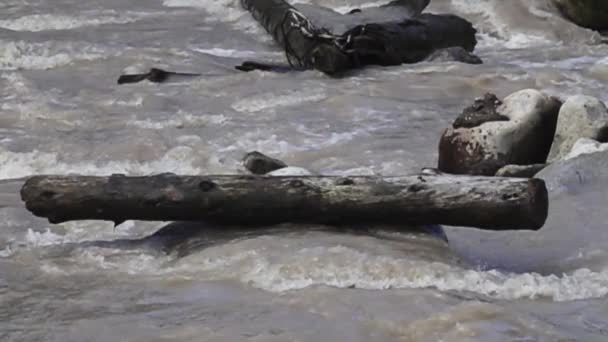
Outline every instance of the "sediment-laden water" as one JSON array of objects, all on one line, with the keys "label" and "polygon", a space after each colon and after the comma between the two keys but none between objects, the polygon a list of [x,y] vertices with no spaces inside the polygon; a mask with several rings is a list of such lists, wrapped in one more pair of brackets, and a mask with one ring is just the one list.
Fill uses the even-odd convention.
[{"label": "sediment-laden water", "polygon": [[[582,341],[608,341],[608,236],[606,206],[608,190],[601,182],[581,182],[573,192],[551,191],[550,219],[540,232],[487,232],[466,228],[446,228],[449,244],[427,235],[394,232],[394,228],[372,227],[365,233],[321,227],[277,226],[255,231],[190,224],[151,223],[128,221],[113,229],[111,223],[89,221],[52,225],[27,213],[17,195],[24,176],[45,173],[113,174],[142,175],[156,173],[201,174],[242,172],[239,159],[248,151],[257,150],[321,174],[405,174],[435,164],[439,134],[472,99],[491,91],[502,97],[523,88],[536,88],[561,97],[582,93],[608,100],[608,47],[599,35],[562,20],[544,0],[434,0],[427,11],[456,13],[472,21],[479,30],[477,53],[486,64],[424,63],[394,67],[370,67],[348,78],[333,79],[315,71],[285,74],[237,72],[234,67],[246,59],[282,61],[284,55],[236,0],[29,0],[3,0],[0,11],[0,341]],[[204,74],[200,79],[161,84],[144,83],[116,86],[116,79],[125,70],[142,70],[151,67]],[[343,11],[377,4],[358,0],[310,1]]]}]

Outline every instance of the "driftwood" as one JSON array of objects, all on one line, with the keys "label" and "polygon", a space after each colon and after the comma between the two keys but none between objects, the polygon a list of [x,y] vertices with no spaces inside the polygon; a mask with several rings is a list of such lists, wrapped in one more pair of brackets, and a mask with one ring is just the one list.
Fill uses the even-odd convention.
[{"label": "driftwood", "polygon": [[[332,32],[320,23],[314,23],[300,11],[283,0],[241,0],[242,6],[252,13],[253,17],[271,34],[277,44],[285,50],[288,61],[291,66],[301,69],[313,68],[331,75],[368,65],[378,65],[387,66],[405,63],[416,63],[424,60],[437,50],[453,47],[460,47],[469,52],[473,51],[477,42],[475,37],[476,31],[469,21],[453,15],[421,14],[396,20],[385,20],[377,22],[368,22],[361,19],[361,24],[353,27],[344,32]],[[250,67],[238,70],[255,70],[255,62]],[[394,1],[393,7],[400,6],[401,1]],[[264,63],[257,63],[265,68]],[[475,63],[481,62],[477,57]]]},{"label": "driftwood", "polygon": [[45,217],[53,224],[73,220],[96,219],[118,222],[126,220],[196,221],[201,220],[223,223],[256,225],[286,222],[302,223],[339,224],[378,223],[403,225],[418,224],[438,224],[475,227],[496,230],[523,229],[540,229],[547,218],[548,198],[544,181],[537,179],[527,179],[439,175],[420,175],[396,177],[357,176],[353,177],[311,176],[298,177],[292,176],[279,177],[234,175],[224,176],[178,176],[174,174],[162,174],[153,176],[131,177],[116,175],[106,177],[84,176],[35,176],[27,180],[20,192],[28,210],[38,216]]}]

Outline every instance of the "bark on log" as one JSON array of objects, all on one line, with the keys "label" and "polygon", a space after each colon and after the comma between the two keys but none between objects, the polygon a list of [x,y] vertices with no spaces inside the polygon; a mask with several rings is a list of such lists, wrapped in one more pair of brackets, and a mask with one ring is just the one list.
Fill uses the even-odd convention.
[{"label": "bark on log", "polygon": [[200,220],[236,224],[272,224],[284,222],[332,224],[383,223],[390,224],[438,224],[475,227],[496,230],[523,229],[540,229],[546,220],[548,208],[547,191],[543,180],[510,178],[440,175],[433,176],[421,175],[397,177],[380,177],[368,176],[346,177],[319,176],[279,177],[230,175],[226,176],[179,176],[172,173],[134,178],[115,174],[108,177],[84,176],[35,176],[27,180],[20,192],[28,210],[36,215],[48,218],[51,223],[59,223],[71,220],[97,219],[118,222],[126,220],[196,221]]}]

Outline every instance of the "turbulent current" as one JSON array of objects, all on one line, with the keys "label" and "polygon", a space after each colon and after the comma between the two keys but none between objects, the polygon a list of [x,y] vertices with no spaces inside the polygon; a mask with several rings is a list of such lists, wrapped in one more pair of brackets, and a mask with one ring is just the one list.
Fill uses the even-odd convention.
[{"label": "turbulent current", "polygon": [[[545,0],[433,0],[427,12],[458,14],[473,22],[479,32],[477,52],[485,64],[429,63],[391,67],[369,67],[346,78],[330,78],[316,71],[283,74],[258,72],[242,73],[233,68],[245,60],[284,62],[284,55],[236,0],[2,0],[0,8],[0,341],[608,341],[608,220],[606,183],[580,181],[575,192],[552,189],[548,223],[538,232],[484,232],[469,228],[445,227],[450,244],[434,237],[371,225],[364,233],[330,227],[281,225],[254,230],[166,222],[156,223],[128,221],[114,228],[110,222],[86,221],[53,225],[26,212],[18,194],[24,176],[53,173],[144,175],[165,172],[184,174],[242,173],[240,158],[254,149],[317,173],[341,175],[402,175],[436,164],[439,135],[473,99],[491,91],[502,97],[520,89],[535,88],[559,97],[582,93],[608,101],[608,47],[600,35],[563,20]],[[152,67],[203,74],[201,78],[158,84],[146,82],[117,86],[116,79],[124,72]],[[381,4],[362,0],[304,0],[341,11]]]}]

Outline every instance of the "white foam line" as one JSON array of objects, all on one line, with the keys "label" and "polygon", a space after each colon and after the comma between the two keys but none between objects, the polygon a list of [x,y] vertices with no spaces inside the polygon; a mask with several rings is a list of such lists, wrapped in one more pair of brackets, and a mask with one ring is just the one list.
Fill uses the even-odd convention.
[{"label": "white foam line", "polygon": [[35,32],[51,30],[67,30],[89,26],[96,26],[106,24],[124,24],[137,21],[144,15],[139,13],[135,14],[121,14],[114,11],[107,11],[104,13],[98,13],[94,16],[80,15],[74,16],[59,14],[36,14],[23,16],[15,19],[0,20],[0,28],[3,28],[15,31]]}]

